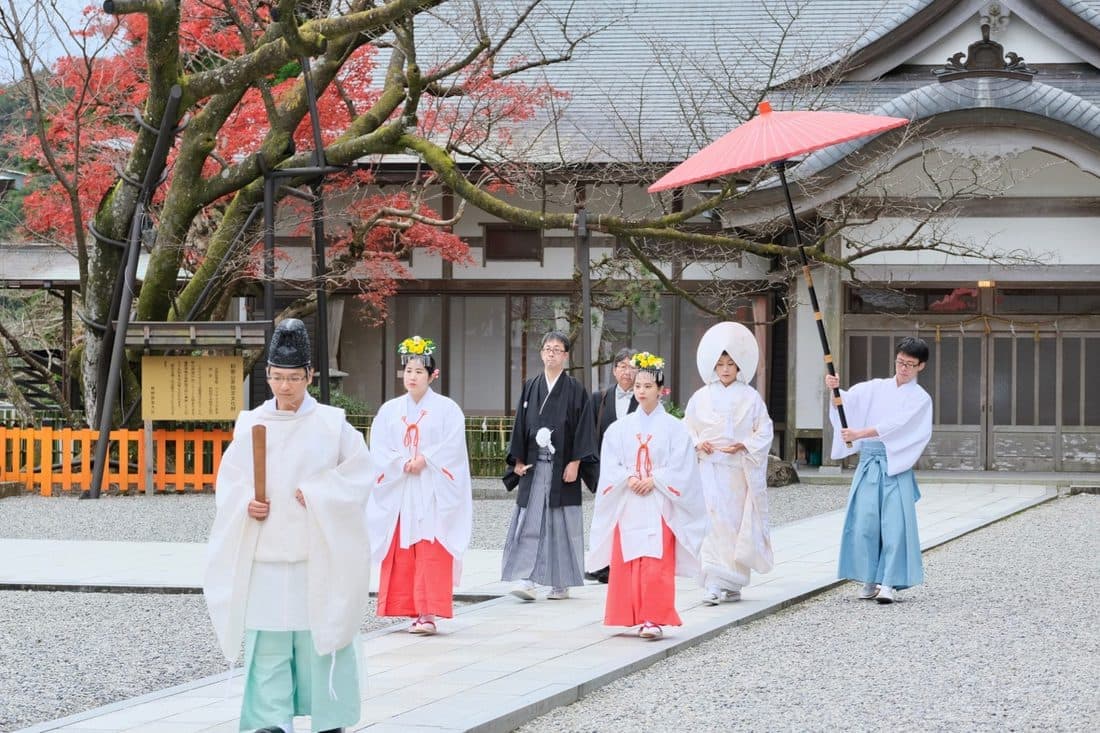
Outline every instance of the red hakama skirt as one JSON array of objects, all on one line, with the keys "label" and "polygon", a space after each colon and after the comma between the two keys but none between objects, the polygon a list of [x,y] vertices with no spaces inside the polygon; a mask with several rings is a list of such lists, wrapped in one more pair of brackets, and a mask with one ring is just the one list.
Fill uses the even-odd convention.
[{"label": "red hakama skirt", "polygon": [[452,588],[453,584],[453,557],[438,541],[422,540],[405,549],[400,547],[400,519],[394,531],[393,541],[381,565],[377,606],[377,616],[404,616],[412,618],[430,614],[445,618],[453,618]]},{"label": "red hakama skirt", "polygon": [[620,532],[617,525],[614,532],[604,624],[610,626],[634,626],[647,621],[662,626],[679,626],[683,624],[675,608],[675,536],[662,518],[662,558],[640,557],[628,562],[623,561]]}]

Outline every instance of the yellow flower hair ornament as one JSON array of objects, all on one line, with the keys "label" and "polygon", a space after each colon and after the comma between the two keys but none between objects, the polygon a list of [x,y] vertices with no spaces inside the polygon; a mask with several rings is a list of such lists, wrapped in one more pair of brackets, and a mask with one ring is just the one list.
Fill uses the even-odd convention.
[{"label": "yellow flower hair ornament", "polygon": [[638,369],[658,371],[663,371],[665,364],[664,359],[647,351],[634,354],[631,358],[631,364]]},{"label": "yellow flower hair ornament", "polygon": [[398,344],[398,353],[403,356],[429,356],[433,354],[436,347],[434,340],[417,335],[405,339]]}]

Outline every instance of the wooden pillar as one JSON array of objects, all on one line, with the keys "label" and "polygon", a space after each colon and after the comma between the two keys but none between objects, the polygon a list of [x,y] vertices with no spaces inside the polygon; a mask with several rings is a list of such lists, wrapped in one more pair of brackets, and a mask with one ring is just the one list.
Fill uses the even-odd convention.
[{"label": "wooden pillar", "polygon": [[73,306],[72,289],[65,287],[62,291],[63,314],[62,329],[63,354],[62,363],[62,397],[72,410],[73,409],[71,384],[72,380],[69,358],[73,348],[73,337],[72,318]]}]

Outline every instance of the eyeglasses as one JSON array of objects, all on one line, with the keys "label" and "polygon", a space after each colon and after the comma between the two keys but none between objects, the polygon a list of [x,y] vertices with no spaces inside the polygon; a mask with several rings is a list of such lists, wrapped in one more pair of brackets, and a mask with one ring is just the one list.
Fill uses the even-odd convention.
[{"label": "eyeglasses", "polygon": [[286,383],[285,384],[297,385],[306,381],[307,377],[298,375],[294,376],[286,376],[276,375],[274,376],[268,376],[267,379],[270,383],[278,385]]},{"label": "eyeglasses", "polygon": [[560,355],[566,353],[566,351],[559,347],[544,347],[540,350],[545,354]]},{"label": "eyeglasses", "polygon": [[896,359],[895,363],[898,368],[916,369],[920,366],[921,362],[913,362],[905,361],[901,359]]},{"label": "eyeglasses", "polygon": [[621,362],[616,364],[614,368],[619,369],[630,371],[635,371],[636,369],[632,364],[625,362]]}]

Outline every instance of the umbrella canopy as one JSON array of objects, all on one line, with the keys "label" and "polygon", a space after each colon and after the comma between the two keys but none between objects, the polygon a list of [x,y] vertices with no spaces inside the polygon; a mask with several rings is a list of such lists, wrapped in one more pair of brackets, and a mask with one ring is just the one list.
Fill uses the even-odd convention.
[{"label": "umbrella canopy", "polygon": [[[773,112],[768,101],[762,101],[758,109],[758,116],[733,130],[686,160],[649,187],[649,193],[675,188],[782,161],[832,145],[875,134],[907,124],[908,119],[828,111]],[[836,372],[820,308],[783,165],[778,165],[778,174],[786,202],[824,355],[827,374],[835,376]],[[848,427],[839,388],[833,388],[833,401],[843,430]]]},{"label": "umbrella canopy", "polygon": [[865,136],[877,134],[907,124],[908,120],[904,118],[826,111],[801,111],[775,112],[768,101],[762,101],[756,117],[731,131],[684,161],[648,188],[649,193],[680,187],[791,158],[823,148]]}]

